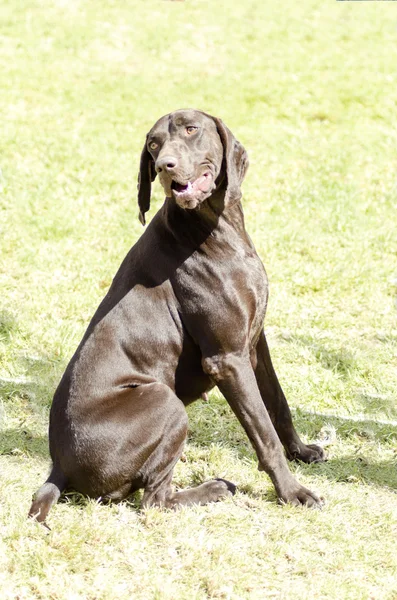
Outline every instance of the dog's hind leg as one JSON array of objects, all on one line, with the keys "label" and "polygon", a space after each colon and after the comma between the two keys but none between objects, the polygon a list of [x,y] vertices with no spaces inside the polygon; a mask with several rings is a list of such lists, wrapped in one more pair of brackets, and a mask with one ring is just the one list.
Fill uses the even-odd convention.
[{"label": "dog's hind leg", "polygon": [[[172,508],[183,505],[187,506],[195,504],[201,505],[220,500],[235,493],[236,486],[230,482],[222,479],[217,479],[206,482],[194,488],[173,492],[171,483],[174,466],[182,453],[187,433],[188,421],[184,405],[168,387],[167,400],[168,408],[166,425],[163,430],[163,435],[144,467],[144,495],[142,501],[142,507],[157,506]],[[151,415],[147,414],[147,419],[151,420]],[[144,422],[141,427],[146,427]]]},{"label": "dog's hind leg", "polygon": [[232,483],[223,479],[218,478],[206,482],[196,487],[172,493],[166,498],[166,507],[171,508],[175,508],[179,506],[190,506],[195,504],[202,505],[218,501],[235,494],[236,486]]},{"label": "dog's hind leg", "polygon": [[236,486],[232,483],[223,479],[216,479],[208,481],[196,487],[183,490],[177,492],[173,492],[171,486],[171,476],[169,479],[165,480],[158,486],[151,484],[146,488],[142,502],[142,507],[157,506],[162,506],[168,508],[176,508],[180,506],[205,505],[212,502],[216,502],[227,497],[235,494]]},{"label": "dog's hind leg", "polygon": [[54,464],[50,474],[47,480],[39,489],[36,493],[29,511],[28,516],[40,522],[44,522],[52,505],[56,503],[67,484],[67,480],[61,469]]}]

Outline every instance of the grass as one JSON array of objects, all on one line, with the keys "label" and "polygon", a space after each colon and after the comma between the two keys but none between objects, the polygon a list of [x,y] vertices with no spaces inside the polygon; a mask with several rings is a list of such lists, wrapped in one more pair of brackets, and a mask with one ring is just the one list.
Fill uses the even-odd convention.
[{"label": "grass", "polygon": [[[0,109],[2,114],[0,200],[0,521],[0,592],[3,599],[203,599],[316,598],[397,599],[397,563],[395,544],[397,529],[397,327],[396,323],[397,93],[397,22],[392,3],[246,2],[241,3],[83,0],[4,0],[0,8]],[[329,439],[327,464],[290,466],[301,481],[327,498],[323,511],[279,507],[268,478],[258,471],[254,453],[221,395],[213,393],[208,404],[198,402],[189,408],[190,430],[185,462],[178,462],[174,481],[179,486],[193,485],[213,476],[226,477],[239,485],[237,496],[221,504],[178,511],[138,510],[140,494],[119,505],[104,506],[75,494],[65,498],[49,514],[50,531],[25,519],[32,494],[43,481],[48,470],[47,429],[49,407],[55,386],[126,251],[141,234],[135,197],[138,160],[146,132],[156,119],[172,109],[193,106],[221,116],[248,149],[251,165],[243,188],[247,227],[268,270],[272,289],[266,327],[276,367],[304,440]],[[156,183],[151,215],[162,203],[162,192]]]}]

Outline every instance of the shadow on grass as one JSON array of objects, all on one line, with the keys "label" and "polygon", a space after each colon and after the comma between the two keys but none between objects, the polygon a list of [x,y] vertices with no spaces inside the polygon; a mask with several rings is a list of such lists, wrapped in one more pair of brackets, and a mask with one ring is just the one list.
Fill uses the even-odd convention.
[{"label": "shadow on grass", "polygon": [[[309,349],[311,353],[318,363],[324,368],[335,373],[343,380],[348,380],[354,372],[358,373],[365,374],[369,367],[361,364],[359,359],[351,352],[345,349],[335,349],[320,343],[313,337],[293,334],[293,335],[282,335],[283,341],[291,342]],[[359,392],[356,396],[356,400],[361,403],[365,413],[374,414],[381,412],[391,419],[397,417],[397,407],[394,397],[378,393],[370,394],[372,393]],[[390,342],[395,340],[391,334],[382,338],[378,337],[377,339]]]},{"label": "shadow on grass", "polygon": [[312,343],[307,345],[311,348],[312,352],[316,359],[321,365],[325,369],[335,372],[343,378],[348,378],[352,372],[358,368],[356,359],[352,353],[346,350],[336,350]]},{"label": "shadow on grass", "polygon": [[315,476],[339,483],[342,483],[374,485],[380,487],[397,491],[397,463],[395,459],[381,460],[376,460],[372,461],[367,458],[353,455],[349,455],[330,459],[325,463],[313,465],[309,465],[310,470]]},{"label": "shadow on grass", "polygon": [[0,399],[6,404],[8,400],[13,405],[16,397],[23,398],[30,401],[32,407],[49,408],[52,396],[64,370],[63,360],[58,357],[32,353],[24,353],[12,349],[13,338],[19,333],[19,326],[14,316],[8,311],[0,310],[0,359],[2,353],[12,361],[13,365],[12,370],[17,372],[18,376],[0,377]]},{"label": "shadow on grass", "polygon": [[345,417],[332,415],[325,413],[314,413],[300,409],[293,410],[293,417],[294,423],[298,431],[309,438],[315,437],[324,425],[329,425],[335,428],[338,437],[343,439],[354,438],[364,443],[369,441],[386,444],[390,443],[397,439],[397,422],[377,421],[375,419],[367,418]]},{"label": "shadow on grass", "polygon": [[[309,443],[317,440],[324,425],[333,427],[340,441],[356,441],[358,448],[357,453],[333,458],[324,463],[309,465],[299,463],[299,470],[338,482],[358,483],[359,482],[397,490],[397,457],[379,461],[376,455],[372,461],[368,454],[368,445],[378,446],[380,444],[391,445],[397,438],[397,424],[376,421],[369,419],[357,419],[318,414],[298,410],[292,415],[297,430]],[[189,409],[190,425],[189,441],[196,446],[204,448],[215,443],[232,450],[239,460],[249,459],[256,460],[254,452],[236,418],[225,402],[216,397],[213,407],[204,403]],[[365,455],[360,449],[365,446]]]},{"label": "shadow on grass", "polygon": [[126,504],[133,510],[137,511],[141,509],[141,502],[143,494],[143,490],[138,490],[120,502],[111,500],[93,499],[78,492],[68,488],[61,496],[58,502],[62,504],[67,504],[76,507],[86,507],[89,503],[94,503],[106,506],[116,505],[121,503]]},{"label": "shadow on grass", "polygon": [[48,443],[48,437],[39,433],[42,429],[43,423],[48,421],[47,410],[48,400],[48,394],[46,386],[32,381],[23,381],[15,378],[7,380],[0,379],[0,455],[10,455],[17,456],[25,455],[49,458]]},{"label": "shadow on grass", "polygon": [[390,419],[393,419],[397,417],[397,405],[394,397],[380,394],[360,393],[356,394],[356,399],[362,406],[363,413],[376,414],[380,412],[385,415]]},{"label": "shadow on grass", "polygon": [[[14,367],[11,372],[15,370],[18,375],[0,376],[0,455],[34,455],[44,458],[49,458],[48,445],[48,437],[39,433],[43,427],[43,423],[47,424],[50,402],[62,369],[59,359],[53,359],[44,355],[20,354],[13,352],[11,356]],[[18,331],[18,324],[11,314],[0,310],[0,351],[9,352],[8,346],[12,344],[13,335]]]},{"label": "shadow on grass", "polygon": [[9,344],[12,338],[12,334],[17,331],[18,327],[17,322],[14,316],[8,311],[4,310],[0,310],[0,342],[4,344]]},{"label": "shadow on grass", "polygon": [[372,444],[375,453],[379,444],[391,445],[397,438],[397,424],[367,419],[361,419],[308,413],[298,409],[293,417],[298,431],[308,439],[315,439],[314,431],[319,432],[324,425],[334,427],[339,440],[354,441],[357,446],[357,451],[353,454],[331,458],[325,463],[307,466],[317,475],[339,482],[357,483],[361,482],[397,490],[397,456],[380,461],[375,455],[373,459],[368,455],[368,449]]},{"label": "shadow on grass", "polygon": [[45,459],[49,459],[48,440],[47,436],[38,435],[25,428],[7,429],[1,432],[0,449],[0,455],[21,456],[37,456]]},{"label": "shadow on grass", "polygon": [[358,369],[358,364],[356,358],[353,353],[345,349],[340,349],[336,350],[319,343],[313,338],[308,336],[294,334],[292,335],[283,335],[282,337],[283,341],[295,343],[300,346],[303,346],[309,349],[316,360],[323,368],[334,372],[343,378],[348,378],[353,370]]}]

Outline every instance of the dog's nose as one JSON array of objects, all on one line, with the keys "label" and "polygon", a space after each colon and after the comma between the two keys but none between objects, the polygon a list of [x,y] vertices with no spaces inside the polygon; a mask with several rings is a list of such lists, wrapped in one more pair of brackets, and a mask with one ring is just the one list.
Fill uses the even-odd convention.
[{"label": "dog's nose", "polygon": [[178,165],[177,160],[174,156],[169,155],[165,155],[167,156],[159,157],[155,164],[155,168],[157,173],[161,173],[163,170],[171,174],[177,166]]}]

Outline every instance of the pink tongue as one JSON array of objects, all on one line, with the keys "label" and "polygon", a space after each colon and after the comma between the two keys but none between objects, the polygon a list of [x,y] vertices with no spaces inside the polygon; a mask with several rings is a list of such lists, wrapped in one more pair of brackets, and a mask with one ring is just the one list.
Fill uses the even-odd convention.
[{"label": "pink tongue", "polygon": [[194,189],[197,190],[206,191],[206,187],[208,186],[202,184],[205,184],[207,180],[207,178],[204,174],[203,176],[199,177],[193,184]]},{"label": "pink tongue", "polygon": [[206,175],[203,175],[193,182],[193,184],[189,181],[186,185],[176,184],[174,188],[177,193],[185,195],[188,195],[196,191],[207,191],[208,188],[207,177]]}]

